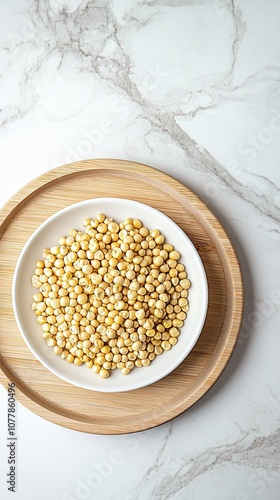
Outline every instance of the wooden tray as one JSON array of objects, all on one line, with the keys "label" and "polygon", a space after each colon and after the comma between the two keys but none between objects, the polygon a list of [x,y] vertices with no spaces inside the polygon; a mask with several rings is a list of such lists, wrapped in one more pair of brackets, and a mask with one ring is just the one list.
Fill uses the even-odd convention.
[{"label": "wooden tray", "polygon": [[[51,170],[26,185],[10,199],[0,212],[0,264],[1,300],[0,317],[0,382],[7,388],[8,379],[16,384],[18,401],[35,413],[52,422],[71,429],[96,434],[118,434],[134,432],[151,428],[170,420],[188,409],[210,389],[223,371],[234,349],[238,336],[242,317],[243,303],[243,290],[241,274],[236,254],[228,237],[218,220],[202,201],[189,189],[173,178],[152,167],[129,161],[106,159],[94,159],[70,164]],[[22,247],[37,227],[48,217],[66,206],[86,199],[107,196],[127,198],[148,204],[160,210],[175,221],[192,240],[205,266],[209,287],[209,308],[204,328],[199,340],[189,356],[175,371],[160,381],[148,387],[124,393],[103,393],[77,388],[61,380],[46,369],[31,353],[19,333],[13,314],[11,294],[13,272]]]}]

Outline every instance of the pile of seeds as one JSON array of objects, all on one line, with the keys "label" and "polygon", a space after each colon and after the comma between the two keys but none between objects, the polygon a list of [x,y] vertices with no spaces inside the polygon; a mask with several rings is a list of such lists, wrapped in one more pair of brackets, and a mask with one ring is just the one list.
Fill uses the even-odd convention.
[{"label": "pile of seeds", "polygon": [[172,245],[165,242],[165,238],[158,229],[150,230],[142,224],[140,220],[128,218],[119,224],[101,213],[95,218],[87,218],[83,223],[84,231],[70,230],[69,235],[59,238],[57,246],[43,249],[42,260],[37,261],[36,268],[32,277],[32,284],[38,291],[33,297],[32,308],[42,329],[44,338],[49,346],[63,359],[78,366],[84,364],[103,378],[109,377],[112,370],[118,368],[126,376],[133,368],[149,366],[155,357],[170,349],[176,344],[189,309],[188,298],[188,290],[191,285],[185,267],[180,261],[180,255]]}]

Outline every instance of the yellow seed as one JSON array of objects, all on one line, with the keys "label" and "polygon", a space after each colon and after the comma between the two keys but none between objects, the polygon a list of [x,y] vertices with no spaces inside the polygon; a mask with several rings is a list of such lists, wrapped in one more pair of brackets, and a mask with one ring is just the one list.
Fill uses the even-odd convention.
[{"label": "yellow seed", "polygon": [[170,337],[168,341],[171,345],[172,346],[176,345],[178,341],[177,338],[173,337]]},{"label": "yellow seed", "polygon": [[114,222],[110,222],[108,225],[108,230],[112,233],[118,233],[119,229],[119,225],[118,224]]},{"label": "yellow seed", "polygon": [[153,261],[154,265],[158,267],[160,267],[163,263],[163,258],[160,256],[158,256],[154,258]]},{"label": "yellow seed", "polygon": [[150,235],[154,238],[158,237],[160,235],[160,231],[158,229],[154,229],[150,231]]},{"label": "yellow seed", "polygon": [[171,337],[178,337],[180,335],[180,331],[175,327],[172,327],[169,331]]},{"label": "yellow seed", "polygon": [[162,354],[163,350],[164,349],[160,346],[162,345],[159,345],[155,346],[155,351],[156,355],[158,355]]},{"label": "yellow seed", "polygon": [[104,378],[108,378],[110,374],[108,370],[104,368],[101,368],[99,373],[100,377],[106,379]]},{"label": "yellow seed", "polygon": [[112,257],[116,259],[120,259],[122,257],[123,253],[122,248],[116,247],[114,249],[113,247],[112,253]]},{"label": "yellow seed", "polygon": [[82,305],[86,303],[88,299],[88,296],[86,294],[82,293],[79,296],[78,294],[77,300],[78,304],[81,304]]},{"label": "yellow seed", "polygon": [[151,362],[149,358],[146,358],[141,360],[142,366],[148,366],[152,363]]},{"label": "yellow seed", "polygon": [[36,303],[36,307],[39,312],[44,312],[46,310],[46,306],[45,302],[41,301],[43,302]]},{"label": "yellow seed", "polygon": [[154,337],[155,335],[155,331],[154,329],[150,329],[146,331],[146,336],[149,337]]},{"label": "yellow seed", "polygon": [[60,306],[64,307],[69,305],[70,301],[69,297],[67,296],[62,296],[60,299]]},{"label": "yellow seed", "polygon": [[124,278],[121,276],[119,275],[115,277],[114,280],[113,280],[116,285],[122,285],[124,282]]},{"label": "yellow seed", "polygon": [[69,363],[73,363],[74,359],[74,356],[73,355],[69,353],[66,358],[66,361]]},{"label": "yellow seed", "polygon": [[176,318],[173,321],[173,326],[179,328],[181,328],[182,327],[184,323],[183,321]]},{"label": "yellow seed", "polygon": [[179,252],[178,252],[174,250],[169,253],[169,258],[173,260],[178,260],[180,259],[180,255]]},{"label": "yellow seed", "polygon": [[136,311],[135,314],[137,319],[140,320],[144,319],[145,315],[145,313],[144,309],[140,309]]},{"label": "yellow seed", "polygon": [[56,340],[53,338],[48,338],[47,341],[48,346],[52,347],[56,345]]},{"label": "yellow seed", "polygon": [[124,366],[121,370],[122,374],[124,375],[128,375],[129,374],[131,370],[129,368],[125,367]]},{"label": "yellow seed", "polygon": [[134,227],[134,228],[139,229],[142,227],[142,224],[140,220],[138,219],[133,219],[132,223]]},{"label": "yellow seed", "polygon": [[142,360],[143,359],[147,358],[148,356],[148,352],[145,350],[140,350],[138,353],[138,358]]},{"label": "yellow seed", "polygon": [[56,259],[54,263],[54,266],[59,269],[63,267],[64,267],[64,260],[62,259]]},{"label": "yellow seed", "polygon": [[93,364],[92,369],[93,372],[95,373],[99,373],[101,368],[100,369],[100,365],[96,364]]},{"label": "yellow seed", "polygon": [[128,250],[125,255],[126,255],[126,256],[128,260],[132,260],[134,256],[134,251],[132,250]]},{"label": "yellow seed", "polygon": [[51,302],[51,307],[54,309],[59,309],[60,305],[60,300],[58,299],[52,299]]},{"label": "yellow seed", "polygon": [[57,346],[59,345],[55,345],[54,348],[54,352],[56,355],[60,355],[61,354],[63,350],[62,347]]},{"label": "yellow seed", "polygon": [[161,345],[164,350],[170,350],[171,348],[171,344],[166,340],[165,340],[161,342]]},{"label": "yellow seed", "polygon": [[104,290],[101,288],[96,288],[94,292],[95,297],[99,300],[102,300],[104,297]]},{"label": "yellow seed", "polygon": [[126,276],[129,280],[133,280],[135,277],[135,272],[133,270],[129,270],[128,272],[127,270]]},{"label": "yellow seed", "polygon": [[156,308],[160,309],[164,309],[165,307],[165,302],[162,300],[158,300],[156,303]]},{"label": "yellow seed", "polygon": [[154,324],[154,323],[151,319],[147,319],[143,325],[143,327],[147,330],[149,330],[153,328]]},{"label": "yellow seed", "polygon": [[180,307],[183,307],[188,305],[188,300],[185,298],[179,298],[179,299],[178,303]]},{"label": "yellow seed", "polygon": [[56,317],[53,315],[47,317],[47,322],[50,324],[55,324],[56,322]]},{"label": "yellow seed", "polygon": [[181,285],[183,289],[187,289],[190,288],[190,284],[191,284],[189,280],[188,279],[184,279],[180,281],[180,285]]},{"label": "yellow seed", "polygon": [[43,297],[42,293],[38,293],[38,294],[33,295],[33,300],[34,302],[38,302],[38,303],[43,301]]},{"label": "yellow seed", "polygon": [[138,341],[137,341],[133,343],[132,346],[133,351],[137,351],[141,349],[142,347],[142,342]]}]

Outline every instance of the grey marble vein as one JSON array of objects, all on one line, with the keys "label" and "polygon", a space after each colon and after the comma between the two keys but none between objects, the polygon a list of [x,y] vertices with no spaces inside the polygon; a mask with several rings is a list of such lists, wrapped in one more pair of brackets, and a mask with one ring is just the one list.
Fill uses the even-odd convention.
[{"label": "grey marble vein", "polygon": [[[156,500],[171,500],[181,494],[180,498],[186,498],[190,487],[194,482],[205,474],[212,472],[223,465],[227,464],[248,467],[248,471],[254,463],[254,469],[258,469],[269,472],[275,478],[279,478],[280,464],[278,459],[280,446],[280,429],[271,435],[251,437],[249,433],[246,433],[236,441],[223,444],[207,449],[201,453],[196,454],[190,453],[175,458],[174,456],[170,457],[169,452],[165,453],[166,444],[161,447],[155,460],[154,465],[148,468],[138,484],[134,486],[133,492],[128,489],[126,493],[129,500],[142,500],[149,498]],[[176,459],[176,470],[172,472],[171,461]],[[168,440],[170,435],[167,435],[165,441]]]},{"label": "grey marble vein", "polygon": [[242,13],[241,9],[237,7],[235,0],[231,0],[229,7],[230,12],[232,16],[232,18],[234,25],[234,36],[232,44],[232,62],[229,74],[230,79],[232,80],[234,75],[234,71],[238,55],[240,45],[243,37],[246,30],[246,23],[242,19]]},{"label": "grey marble vein", "polygon": [[[25,99],[19,104],[7,106],[2,115],[2,125],[6,127],[15,120],[31,112],[36,102],[36,88],[43,75],[46,64],[54,63],[57,71],[63,73],[72,59],[76,69],[110,89],[121,94],[137,107],[139,116],[143,116],[149,124],[150,133],[159,133],[164,141],[177,145],[184,154],[187,167],[203,174],[211,174],[213,180],[250,204],[259,214],[275,223],[279,223],[279,210],[273,199],[279,192],[276,186],[272,186],[266,178],[262,178],[264,189],[261,193],[252,186],[247,186],[242,179],[237,179],[204,148],[204,149],[184,131],[177,118],[177,114],[171,109],[165,109],[141,94],[136,81],[133,80],[132,75],[134,65],[133,56],[127,49],[125,39],[129,32],[129,21],[134,18],[134,26],[151,22],[152,12],[144,18],[135,18],[133,9],[127,13],[125,26],[119,24],[107,2],[102,1],[97,4],[85,1],[77,3],[77,8],[69,12],[63,2],[52,3],[46,0],[38,0],[28,9],[28,18],[34,25],[34,39],[20,42],[17,49],[21,51],[26,44],[33,46],[33,60],[24,66],[20,82]],[[240,46],[246,27],[242,17],[241,6],[237,7],[233,0],[227,6],[233,21],[234,31],[232,38],[232,58],[229,73],[223,77],[229,84],[232,80]],[[108,40],[115,41],[115,49],[110,56],[103,56],[102,52]],[[201,109],[210,109],[214,104],[197,108],[196,113]],[[10,50],[10,61],[14,56],[14,50]],[[190,3],[179,2],[175,5],[190,5]],[[190,2],[196,6],[198,2]],[[94,35],[98,31],[98,37]]]}]

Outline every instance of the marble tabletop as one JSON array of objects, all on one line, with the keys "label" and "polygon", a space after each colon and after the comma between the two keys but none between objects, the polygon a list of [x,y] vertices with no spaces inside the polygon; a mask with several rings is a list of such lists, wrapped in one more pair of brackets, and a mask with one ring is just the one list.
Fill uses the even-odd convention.
[{"label": "marble tabletop", "polygon": [[[122,158],[144,163],[169,174],[194,190],[221,221],[235,247],[243,274],[245,299],[244,317],[239,339],[228,365],[210,391],[190,409],[170,422],[144,432],[118,436],[91,435],[70,430],[46,421],[17,403],[16,498],[48,500],[176,500],[278,500],[280,493],[279,458],[280,442],[279,419],[280,409],[279,324],[280,284],[279,278],[280,136],[280,40],[279,35],[280,3],[276,0],[147,0],[97,0],[15,0],[0,4],[0,97],[1,207],[21,187],[39,175],[57,166],[84,158]],[[0,386],[0,498],[6,500],[13,496],[8,490],[7,391]]]}]

